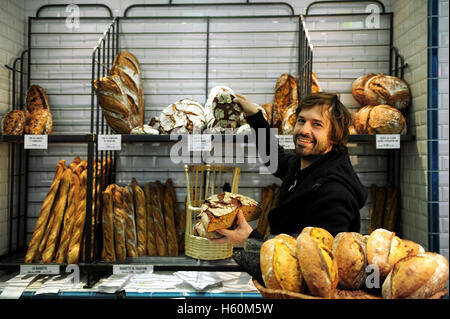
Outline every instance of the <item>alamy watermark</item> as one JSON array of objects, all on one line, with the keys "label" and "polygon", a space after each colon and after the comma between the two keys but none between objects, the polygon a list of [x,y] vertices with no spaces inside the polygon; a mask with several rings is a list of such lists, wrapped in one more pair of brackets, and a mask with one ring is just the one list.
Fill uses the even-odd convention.
[{"label": "alamy watermark", "polygon": [[374,4],[371,4],[366,6],[365,12],[370,13],[367,17],[365,21],[365,24],[366,28],[371,29],[376,29],[380,28],[380,14],[381,10],[379,6]]},{"label": "alamy watermark", "polygon": [[66,6],[65,12],[69,13],[67,17],[66,16],[65,24],[66,28],[71,29],[79,29],[80,27],[80,10],[79,6],[74,4],[71,4]]}]

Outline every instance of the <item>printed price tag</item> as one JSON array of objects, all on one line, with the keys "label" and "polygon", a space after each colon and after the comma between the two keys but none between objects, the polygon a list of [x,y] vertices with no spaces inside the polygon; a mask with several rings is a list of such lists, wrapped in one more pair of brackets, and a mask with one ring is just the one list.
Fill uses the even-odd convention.
[{"label": "printed price tag", "polygon": [[121,149],[121,135],[98,135],[98,150],[101,151],[120,151]]},{"label": "printed price tag", "polygon": [[376,137],[376,148],[379,149],[400,149],[400,134],[377,134]]},{"label": "printed price tag", "polygon": [[20,274],[24,275],[35,274],[33,275],[38,275],[42,274],[49,275],[59,274],[60,272],[60,265],[20,265]]},{"label": "printed price tag", "polygon": [[293,136],[291,135],[277,135],[279,145],[283,147],[284,149],[291,150],[295,149],[295,145],[293,140]]},{"label": "printed price tag", "polygon": [[113,275],[137,274],[152,273],[153,271],[153,265],[113,265]]},{"label": "printed price tag", "polygon": [[28,135],[24,135],[24,149],[47,149],[48,147],[48,135],[30,135],[26,134]]},{"label": "printed price tag", "polygon": [[188,135],[188,151],[211,151],[212,147],[211,139],[211,135],[207,134],[195,134],[191,135]]}]

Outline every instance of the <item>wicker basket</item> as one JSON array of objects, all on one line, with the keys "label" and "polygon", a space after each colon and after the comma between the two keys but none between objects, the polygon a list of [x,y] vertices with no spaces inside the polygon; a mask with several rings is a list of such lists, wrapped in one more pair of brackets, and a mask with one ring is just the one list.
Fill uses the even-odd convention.
[{"label": "wicker basket", "polygon": [[[326,299],[321,297],[317,297],[305,294],[287,291],[272,289],[264,288],[256,279],[252,279],[253,283],[258,290],[264,298],[269,299]],[[365,291],[361,290],[357,290],[353,291],[349,290],[344,290],[336,289],[334,299],[384,299],[380,296],[370,294]],[[426,299],[440,299],[446,296],[448,292],[447,289],[445,289]]]},{"label": "wicker basket", "polygon": [[238,192],[239,177],[240,173],[240,168],[236,167],[217,166],[207,165],[201,165],[189,166],[185,165],[187,194],[186,211],[185,251],[185,254],[190,257],[203,260],[217,260],[229,258],[233,255],[233,245],[229,243],[219,244],[212,242],[205,238],[193,235],[193,224],[200,210],[200,208],[205,199],[214,194],[222,192],[223,183],[229,181],[231,188],[231,192],[236,193]]}]

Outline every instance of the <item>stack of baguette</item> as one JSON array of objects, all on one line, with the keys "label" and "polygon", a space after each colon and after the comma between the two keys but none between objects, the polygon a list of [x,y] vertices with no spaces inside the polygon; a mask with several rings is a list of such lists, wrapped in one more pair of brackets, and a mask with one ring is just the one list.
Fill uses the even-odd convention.
[{"label": "stack of baguette", "polygon": [[340,298],[342,292],[351,291],[364,294],[365,289],[368,295],[380,298],[392,299],[405,298],[432,298],[441,297],[447,293],[446,286],[449,276],[449,265],[446,258],[436,253],[427,252],[418,244],[408,240],[401,239],[393,232],[380,228],[365,236],[359,233],[351,232],[341,232],[334,237],[324,229],[316,227],[305,227],[297,238],[285,234],[281,234],[264,242],[260,251],[260,266],[263,280],[266,288],[306,294],[317,297],[328,298]]},{"label": "stack of baguette", "polygon": [[[75,157],[71,164],[67,167],[65,160],[60,160],[57,165],[55,175],[51,186],[42,206],[25,258],[25,263],[32,263],[41,260],[45,263],[62,263],[75,264],[84,260],[85,246],[86,239],[84,231],[86,215],[87,167],[87,160],[81,161],[80,157]],[[92,243],[94,243],[94,230],[99,216],[95,214],[95,206],[99,207],[99,195],[100,183],[97,183],[94,175],[93,185],[92,228]],[[104,160],[103,165],[94,163],[94,167],[100,172],[102,166],[104,173],[110,160]],[[93,257],[94,252],[92,244],[91,257]],[[97,184],[97,191],[94,190]]]},{"label": "stack of baguette", "polygon": [[109,185],[103,192],[103,243],[102,258],[109,263],[129,257],[148,256],[177,256],[179,251],[183,251],[182,240],[184,236],[185,220],[182,216],[183,212],[179,211],[173,182],[170,178],[163,184],[159,181],[146,183],[144,187],[139,186],[134,178],[129,185],[121,187],[115,184]]},{"label": "stack of baguette", "polygon": [[370,220],[369,233],[378,228],[383,228],[394,232],[397,218],[398,204],[400,200],[400,191],[398,187],[395,187],[390,184],[385,187],[379,187],[373,183],[370,190],[371,194]]}]

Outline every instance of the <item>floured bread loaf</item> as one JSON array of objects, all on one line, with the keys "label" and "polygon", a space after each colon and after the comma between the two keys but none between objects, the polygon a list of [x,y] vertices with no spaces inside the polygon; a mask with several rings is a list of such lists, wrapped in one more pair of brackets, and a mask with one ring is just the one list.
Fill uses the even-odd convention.
[{"label": "floured bread loaf", "polygon": [[386,104],[396,108],[399,110],[404,110],[409,106],[411,95],[409,86],[407,82],[400,78],[383,74],[379,74],[367,80],[364,89],[364,93],[367,105],[375,105]]},{"label": "floured bread loaf", "polygon": [[264,242],[261,247],[260,252],[260,266],[263,279],[266,288],[275,289],[279,289],[296,292],[303,293],[306,287],[300,268],[296,250],[296,240],[295,238],[285,234],[280,234],[275,237]]},{"label": "floured bread loaf", "polygon": [[201,207],[201,210],[198,216],[206,232],[212,232],[219,229],[224,229],[232,227],[235,222],[238,211],[241,211],[247,221],[251,221],[257,219],[261,211],[259,204],[254,200],[246,196],[227,192],[213,195],[204,201]]},{"label": "floured bread loaf", "polygon": [[363,106],[367,105],[365,94],[365,85],[368,80],[373,77],[377,75],[378,74],[372,73],[368,73],[370,74],[363,75],[356,79],[352,84],[352,95],[356,101],[361,105],[359,106]]},{"label": "floured bread loaf", "polygon": [[406,252],[408,258],[409,257],[414,256],[423,253],[425,253],[425,250],[421,245],[409,240],[402,239]]},{"label": "floured bread loaf", "polygon": [[23,135],[26,123],[26,114],[29,113],[25,110],[12,110],[5,114],[5,115],[2,120],[2,134],[5,135]]},{"label": "floured bread loaf", "polygon": [[232,89],[225,86],[217,86],[212,88],[210,92],[205,106],[207,125],[208,129],[215,130],[222,132],[226,129],[235,129],[244,124],[244,115],[241,106],[233,101],[235,94]]},{"label": "floured bread loaf", "polygon": [[201,132],[206,125],[205,111],[202,105],[193,99],[185,98],[169,105],[162,111],[159,117],[159,122],[161,130],[164,133],[169,134],[176,131],[176,133],[184,133]]},{"label": "floured bread loaf", "polygon": [[116,133],[125,134],[129,134],[132,129],[144,123],[144,98],[140,64],[134,55],[125,51],[118,53],[114,59],[112,69],[111,67],[110,75],[94,81],[94,87],[99,93],[99,102],[108,124]]},{"label": "floured bread loaf", "polygon": [[159,131],[151,126],[146,124],[143,124],[132,129],[130,133],[130,134],[137,135],[159,135]]},{"label": "floured bread loaf", "polygon": [[388,105],[378,105],[374,106],[368,105],[356,111],[353,117],[353,125],[357,133],[362,134],[406,134],[406,120],[400,111],[395,108]]}]

